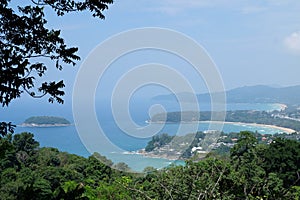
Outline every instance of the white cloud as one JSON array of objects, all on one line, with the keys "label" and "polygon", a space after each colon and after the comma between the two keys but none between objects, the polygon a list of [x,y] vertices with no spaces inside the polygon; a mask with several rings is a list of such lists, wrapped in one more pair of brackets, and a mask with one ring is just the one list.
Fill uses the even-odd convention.
[{"label": "white cloud", "polygon": [[300,55],[300,31],[296,31],[298,32],[295,32],[291,34],[284,39],[284,44],[287,49],[294,53],[299,53]]}]

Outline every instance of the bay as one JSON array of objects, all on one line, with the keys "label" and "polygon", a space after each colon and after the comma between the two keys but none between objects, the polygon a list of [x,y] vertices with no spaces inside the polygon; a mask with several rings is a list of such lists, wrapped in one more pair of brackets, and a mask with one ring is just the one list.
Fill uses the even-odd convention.
[{"label": "bay", "polygon": [[[108,148],[101,152],[101,141],[95,141],[100,148],[100,153],[106,156],[115,163],[120,162],[125,162],[132,170],[140,172],[147,166],[158,168],[166,167],[174,161],[165,159],[144,157],[142,155],[129,153],[129,152],[136,151],[145,147],[147,143],[151,138],[138,139],[124,133],[109,116],[108,112],[104,118],[101,112],[97,114],[99,122],[111,143],[121,148],[121,152],[110,151]],[[60,150],[86,157],[90,156],[94,152],[89,152],[83,143],[76,129],[75,125],[67,127],[49,127],[45,128],[33,127],[17,127],[16,131],[17,133],[24,132],[29,132],[34,133],[36,139],[42,147],[54,147]],[[281,131],[277,129],[266,127],[260,127],[251,125],[231,124],[225,124],[222,130],[226,133],[244,131],[242,130],[257,131],[263,133],[273,134]],[[245,109],[268,110],[280,109],[280,105],[276,104],[235,104],[227,106],[237,110]],[[146,125],[145,120],[149,119],[148,112],[143,112],[143,108],[138,111],[133,112],[133,117],[139,125],[144,126]],[[165,124],[163,128],[158,133],[167,133],[173,135],[177,134],[178,124]],[[208,129],[209,123],[201,123],[197,125],[199,131],[204,131]],[[24,115],[18,115],[20,116],[13,115],[12,118],[19,122],[25,121]],[[67,119],[72,120],[72,114],[64,112],[64,116],[67,116]],[[190,133],[187,128],[182,134]],[[43,110],[42,115],[48,115],[48,113]],[[61,116],[61,113],[57,112],[56,116]],[[30,117],[29,113],[26,114]]]}]

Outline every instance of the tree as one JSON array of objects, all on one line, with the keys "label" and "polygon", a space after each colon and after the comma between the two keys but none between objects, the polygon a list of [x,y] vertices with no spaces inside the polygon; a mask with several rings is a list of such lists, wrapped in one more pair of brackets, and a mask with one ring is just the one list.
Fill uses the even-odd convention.
[{"label": "tree", "polygon": [[36,148],[37,149],[39,146],[39,142],[35,141],[32,133],[22,132],[24,133],[14,135],[13,140],[12,142],[17,152],[22,151],[23,151],[29,154],[32,154]]},{"label": "tree", "polygon": [[83,198],[84,189],[84,185],[81,183],[77,183],[74,181],[66,181],[56,192],[56,199],[63,199],[70,200],[79,199],[83,200],[84,199],[89,199],[84,197]]},{"label": "tree", "polygon": [[[64,0],[30,0],[27,6],[18,6],[14,8],[10,6],[11,0],[0,0],[0,104],[7,107],[11,101],[20,97],[22,93],[26,92],[31,96],[35,98],[40,98],[49,95],[48,101],[52,103],[56,101],[61,104],[65,101],[61,98],[64,94],[63,87],[65,87],[63,80],[56,81],[44,82],[40,85],[36,87],[36,79],[44,76],[49,67],[42,61],[50,60],[58,70],[63,70],[63,64],[70,64],[74,66],[76,61],[81,58],[75,54],[79,48],[73,47],[69,47],[65,44],[64,39],[60,37],[60,30],[48,29],[46,26],[47,22],[44,11],[44,7],[49,6],[56,12],[58,16],[62,16],[67,13],[89,10],[94,17],[98,17],[104,19],[103,11],[107,9],[109,4],[113,4],[113,0],[86,0],[82,1]],[[0,135],[3,136],[10,132],[12,133],[13,128],[9,123],[3,122],[0,127]]]},{"label": "tree", "polygon": [[87,0],[83,1],[63,0],[31,0],[31,5],[23,6],[18,6],[18,12],[9,6],[10,0],[0,0],[0,53],[1,57],[0,62],[0,102],[4,106],[9,104],[12,100],[20,97],[21,93],[26,92],[33,97],[42,97],[49,93],[49,103],[55,100],[59,103],[63,103],[61,97],[65,93],[60,89],[64,87],[63,81],[44,82],[36,89],[42,93],[38,95],[31,89],[34,89],[36,76],[32,75],[35,71],[40,78],[44,75],[48,68],[43,62],[39,61],[43,58],[49,59],[55,62],[55,67],[60,70],[63,68],[62,63],[75,65],[75,61],[81,59],[75,54],[79,48],[72,47],[68,47],[60,36],[60,30],[55,30],[46,28],[47,20],[45,19],[44,8],[46,6],[52,7],[59,17],[67,13],[88,10],[92,12],[94,17],[98,17],[104,19],[103,11],[107,9],[109,4],[113,3],[113,0]]},{"label": "tree", "polygon": [[300,142],[281,138],[276,138],[270,145],[268,149],[265,152],[263,156],[265,162],[263,166],[267,173],[276,173],[283,181],[284,187],[289,188],[293,186],[300,186]]},{"label": "tree", "polygon": [[103,156],[100,154],[96,152],[94,152],[92,156],[93,156],[97,159],[102,163],[110,167],[113,166],[113,162],[105,157],[106,156]]},{"label": "tree", "polygon": [[6,137],[7,133],[14,133],[14,129],[16,126],[17,125],[13,125],[11,122],[5,123],[7,122],[0,122],[0,136],[4,137],[5,135]]},{"label": "tree", "polygon": [[118,162],[120,163],[117,163],[112,167],[120,171],[127,172],[131,171],[130,170],[130,168],[126,163],[122,162]]},{"label": "tree", "polygon": [[[269,152],[271,146],[264,144],[258,144],[258,141],[253,133],[246,131],[241,131],[239,137],[240,137],[237,143],[231,150],[231,155],[230,153],[232,167],[234,168],[232,175],[236,187],[235,192],[237,196],[241,199],[260,199],[264,198],[269,199],[280,199],[285,196],[287,190],[283,189],[283,182],[280,176],[272,171],[268,173],[265,169],[266,161],[265,154],[273,154],[274,151]],[[287,148],[286,151],[290,151]]]},{"label": "tree", "polygon": [[5,156],[6,153],[13,150],[13,146],[11,142],[12,140],[12,136],[11,134],[7,134],[9,135],[5,135],[7,136],[2,138],[0,136],[0,156],[1,162],[2,160]]}]

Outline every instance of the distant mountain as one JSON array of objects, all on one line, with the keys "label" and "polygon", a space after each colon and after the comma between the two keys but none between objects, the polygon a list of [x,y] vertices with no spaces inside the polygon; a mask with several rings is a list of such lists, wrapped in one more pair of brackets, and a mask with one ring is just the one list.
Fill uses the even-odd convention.
[{"label": "distant mountain", "polygon": [[256,103],[276,103],[281,102],[279,103],[294,104],[300,104],[300,85],[296,86],[277,88],[272,87],[268,86],[259,85],[255,86],[247,86],[231,90],[227,92],[227,100],[228,102],[239,103],[249,103],[253,102]]},{"label": "distant mountain", "polygon": [[[291,105],[295,104],[300,106],[300,85],[287,87],[274,87],[262,85],[258,85],[254,86],[245,86],[230,90],[226,92],[227,98],[227,103],[283,103]],[[153,100],[158,101],[172,101],[176,100],[174,93],[169,95],[162,95],[154,97]],[[192,100],[193,94],[189,93],[180,93],[176,95],[178,96],[185,102],[191,102]],[[198,94],[197,97],[198,101],[203,102],[210,102],[210,95],[207,93],[204,94]]]}]

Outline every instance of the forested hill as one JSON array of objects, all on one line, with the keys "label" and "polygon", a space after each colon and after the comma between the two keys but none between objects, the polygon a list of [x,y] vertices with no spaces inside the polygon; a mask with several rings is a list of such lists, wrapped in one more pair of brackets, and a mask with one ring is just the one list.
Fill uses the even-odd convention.
[{"label": "forested hill", "polygon": [[[300,105],[300,85],[296,86],[284,87],[277,88],[263,85],[258,85],[256,86],[247,86],[234,89],[230,90],[226,92],[227,98],[227,103],[283,103],[292,105],[295,104]],[[175,98],[175,96],[171,94],[169,95],[160,95],[153,98],[153,100],[159,101],[163,100],[164,101],[173,101]],[[198,94],[197,97],[199,101],[204,102],[210,102],[210,94],[206,93],[204,94]],[[184,99],[184,101],[188,102],[192,100],[192,94],[186,93],[181,93],[176,95],[178,95]]]},{"label": "forested hill", "polygon": [[[292,129],[300,132],[300,121],[287,118],[281,118],[277,111],[270,112],[260,111],[241,110],[239,111],[227,111],[225,121],[230,122],[237,122],[250,123],[265,124],[278,126]],[[165,121],[169,123],[189,122],[204,121],[211,121],[211,112],[207,111],[202,112],[190,111],[185,111],[183,112],[177,112],[159,113],[151,117],[150,122],[155,123],[160,123]],[[166,120],[165,118],[166,115]]]},{"label": "forested hill", "polygon": [[243,87],[231,90],[227,92],[227,99],[229,102],[244,103],[249,103],[253,102],[262,103],[276,103],[281,102],[279,103],[294,104],[300,104],[300,85],[296,86],[277,88],[273,88],[273,87],[258,85],[260,86],[253,86]]},{"label": "forested hill", "polygon": [[216,152],[208,155],[202,160],[188,160],[185,166],[178,166],[172,165],[167,168],[158,170],[152,167],[145,168],[145,174],[130,173],[128,166],[124,163],[115,163],[97,153],[87,158],[59,151],[53,148],[41,148],[31,133],[24,133],[0,137],[0,200],[11,200],[15,199],[22,200],[41,200],[45,199],[50,200],[75,199],[82,200],[95,199],[120,200],[171,199],[177,200],[200,199],[204,200],[219,199],[300,199],[300,182],[299,178],[300,168],[300,145],[299,141],[280,138],[276,138],[269,144],[261,144],[251,132],[242,132],[237,135],[237,143],[230,149],[230,154],[223,157]]},{"label": "forested hill", "polygon": [[28,125],[32,124],[41,125],[59,125],[57,124],[64,125],[70,125],[71,123],[66,119],[61,117],[47,116],[34,116],[29,118],[24,121],[23,125]]}]

